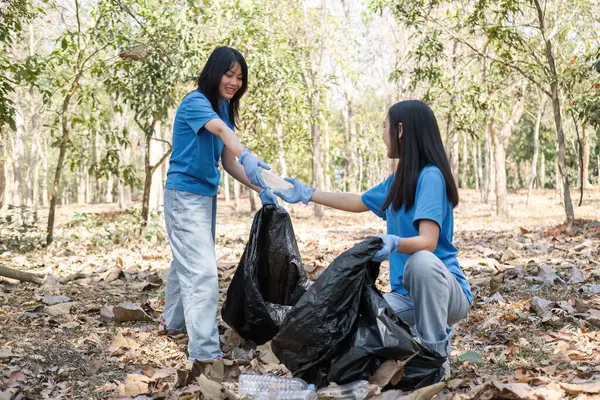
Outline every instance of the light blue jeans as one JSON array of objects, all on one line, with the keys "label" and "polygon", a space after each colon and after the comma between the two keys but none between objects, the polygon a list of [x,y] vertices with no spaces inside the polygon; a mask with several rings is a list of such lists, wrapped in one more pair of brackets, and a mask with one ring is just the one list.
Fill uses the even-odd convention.
[{"label": "light blue jeans", "polygon": [[216,317],[218,305],[218,279],[215,246],[216,200],[215,196],[204,196],[188,192],[169,189],[164,190],[164,205],[166,225],[173,258],[168,274],[165,293],[165,308],[163,316],[167,329],[175,331],[187,331],[189,339],[188,352],[190,361],[215,358],[221,355]]},{"label": "light blue jeans", "polygon": [[420,343],[444,357],[449,357],[451,348],[451,340],[453,332],[452,325],[467,317],[470,307],[467,298],[458,282],[439,258],[429,251],[421,251],[412,255],[406,263],[403,278],[403,283],[408,292],[408,296],[394,292],[384,294],[385,299],[397,315],[412,328],[414,334]]}]

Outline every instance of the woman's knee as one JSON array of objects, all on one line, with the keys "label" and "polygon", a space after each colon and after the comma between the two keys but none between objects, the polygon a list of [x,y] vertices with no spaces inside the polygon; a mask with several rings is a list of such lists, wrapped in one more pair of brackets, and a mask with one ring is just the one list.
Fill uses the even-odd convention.
[{"label": "woman's knee", "polygon": [[437,256],[430,251],[422,250],[411,255],[408,259],[406,263],[404,272],[405,280],[409,281],[415,279],[431,278],[431,271],[436,265],[439,260]]}]

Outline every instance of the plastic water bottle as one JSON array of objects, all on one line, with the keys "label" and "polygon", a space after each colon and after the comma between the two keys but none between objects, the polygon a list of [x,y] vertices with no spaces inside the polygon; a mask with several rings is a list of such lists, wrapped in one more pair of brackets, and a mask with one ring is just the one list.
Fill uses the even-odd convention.
[{"label": "plastic water bottle", "polygon": [[322,388],[317,391],[318,399],[334,399],[357,400],[363,400],[369,395],[370,391],[369,382],[363,380],[350,383],[340,386],[331,386]]},{"label": "plastic water bottle", "polygon": [[281,191],[292,191],[294,186],[289,182],[288,182],[276,174],[268,170],[261,169],[262,178],[265,183],[271,190],[276,191],[274,190]]},{"label": "plastic water bottle", "polygon": [[242,398],[256,400],[310,400],[318,398],[313,385],[308,385],[305,381],[295,378],[286,378],[269,375],[260,375],[242,374],[239,378],[238,392]]}]

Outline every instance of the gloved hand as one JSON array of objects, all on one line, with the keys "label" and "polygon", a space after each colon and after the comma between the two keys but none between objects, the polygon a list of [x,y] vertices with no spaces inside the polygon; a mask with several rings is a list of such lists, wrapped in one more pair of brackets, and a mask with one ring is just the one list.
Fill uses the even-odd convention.
[{"label": "gloved hand", "polygon": [[274,193],[288,203],[297,203],[301,201],[305,204],[308,204],[315,190],[315,189],[307,186],[303,184],[299,181],[295,179],[291,178],[285,178],[286,181],[293,184],[293,189],[277,190]]},{"label": "gloved hand", "polygon": [[379,236],[383,243],[383,248],[376,252],[372,259],[373,261],[377,262],[381,262],[387,259],[392,253],[396,252],[401,241],[401,238],[395,235],[386,234]]},{"label": "gloved hand", "polygon": [[260,199],[263,206],[267,204],[273,204],[278,205],[277,197],[275,195],[272,191],[273,190],[266,188],[268,189],[262,189],[259,194]]},{"label": "gloved hand", "polygon": [[259,187],[263,189],[267,188],[263,180],[259,166],[267,170],[271,169],[270,166],[265,163],[261,160],[254,154],[250,152],[247,148],[244,148],[239,158],[239,162],[244,168],[246,174],[252,184]]}]

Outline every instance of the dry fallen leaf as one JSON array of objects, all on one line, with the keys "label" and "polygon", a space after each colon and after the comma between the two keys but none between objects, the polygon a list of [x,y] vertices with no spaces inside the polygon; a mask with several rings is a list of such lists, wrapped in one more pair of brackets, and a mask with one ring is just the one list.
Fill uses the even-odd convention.
[{"label": "dry fallen leaf", "polygon": [[46,312],[50,315],[55,317],[58,316],[62,315],[69,314],[71,310],[71,308],[77,304],[76,302],[70,302],[66,303],[61,303],[50,306],[46,308]]},{"label": "dry fallen leaf", "polygon": [[197,379],[197,383],[199,387],[200,392],[201,392],[205,399],[216,400],[224,398],[223,388],[221,384],[214,381],[208,378],[202,373]]},{"label": "dry fallen leaf", "polygon": [[122,349],[138,349],[140,346],[132,339],[128,339],[123,336],[121,332],[118,332],[115,338],[110,346],[107,351],[112,354],[116,353]]},{"label": "dry fallen leaf", "polygon": [[141,369],[142,374],[148,377],[149,378],[153,378],[154,374],[155,376],[156,370],[151,366],[146,366]]},{"label": "dry fallen leaf", "polygon": [[95,359],[90,362],[89,368],[92,375],[96,375],[100,370],[103,364],[104,364],[104,360],[100,359]]},{"label": "dry fallen leaf", "polygon": [[147,315],[145,311],[139,306],[130,302],[124,302],[114,307],[113,306],[112,311],[114,315],[114,319],[116,322],[137,321],[152,321],[151,317]]},{"label": "dry fallen leaf", "polygon": [[373,376],[369,378],[369,383],[383,388],[389,384],[389,383],[396,384],[400,381],[403,375],[404,371],[404,365],[394,360],[387,360],[379,367]]},{"label": "dry fallen leaf", "polygon": [[119,395],[124,396],[130,396],[134,397],[143,394],[149,394],[149,385],[148,387],[149,378],[143,375],[137,374],[128,374],[124,384],[119,385]]},{"label": "dry fallen leaf", "polygon": [[42,302],[47,305],[53,305],[70,301],[70,298],[67,296],[43,296],[41,299]]}]

